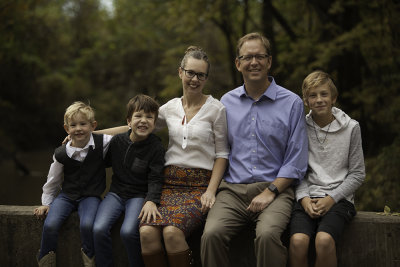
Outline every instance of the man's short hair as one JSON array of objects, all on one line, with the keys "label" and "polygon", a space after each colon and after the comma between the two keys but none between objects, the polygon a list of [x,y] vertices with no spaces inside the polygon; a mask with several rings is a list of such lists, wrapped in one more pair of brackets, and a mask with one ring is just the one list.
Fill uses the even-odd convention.
[{"label": "man's short hair", "polygon": [[270,56],[271,56],[271,45],[268,39],[260,33],[256,32],[252,32],[254,33],[250,33],[242,37],[238,40],[236,51],[236,56],[239,57],[240,55],[240,50],[243,45],[246,41],[253,40],[260,40],[264,46],[267,54]]}]

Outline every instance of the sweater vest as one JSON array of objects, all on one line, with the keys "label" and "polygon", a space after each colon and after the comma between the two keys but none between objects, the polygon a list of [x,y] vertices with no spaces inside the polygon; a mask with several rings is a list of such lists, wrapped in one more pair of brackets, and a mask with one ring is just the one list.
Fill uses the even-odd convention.
[{"label": "sweater vest", "polygon": [[55,151],[55,156],[56,160],[64,165],[64,180],[62,186],[62,191],[73,200],[76,200],[82,197],[86,197],[93,196],[100,197],[106,187],[106,178],[105,165],[103,157],[103,135],[92,134],[95,145],[95,149],[91,146],[90,146],[86,157],[82,163],[67,156],[65,144],[59,147]]}]

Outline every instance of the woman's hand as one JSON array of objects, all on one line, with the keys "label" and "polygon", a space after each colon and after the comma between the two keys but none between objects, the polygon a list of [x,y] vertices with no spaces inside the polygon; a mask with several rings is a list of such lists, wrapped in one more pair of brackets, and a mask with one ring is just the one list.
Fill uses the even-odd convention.
[{"label": "woman's hand", "polygon": [[202,206],[201,208],[201,212],[205,213],[209,211],[209,209],[211,209],[215,202],[215,194],[214,194],[207,190],[201,197],[201,202]]},{"label": "woman's hand", "polygon": [[35,208],[34,213],[34,215],[40,219],[44,219],[48,213],[49,209],[49,206],[44,205],[42,206],[41,206],[37,208]]},{"label": "woman's hand", "polygon": [[155,203],[151,201],[147,201],[143,207],[139,215],[139,219],[141,219],[141,222],[151,223],[150,222],[152,218],[154,223],[156,220],[157,215],[161,218],[162,218],[161,214],[159,212]]},{"label": "woman's hand", "polygon": [[66,144],[67,142],[71,140],[70,134],[69,136],[68,134],[62,142],[62,144]]}]

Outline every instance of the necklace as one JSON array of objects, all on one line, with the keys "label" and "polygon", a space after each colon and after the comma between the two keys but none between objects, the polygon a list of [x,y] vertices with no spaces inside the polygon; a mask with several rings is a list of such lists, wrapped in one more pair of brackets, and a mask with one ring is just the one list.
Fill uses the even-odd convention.
[{"label": "necklace", "polygon": [[322,143],[323,144],[324,144],[327,138],[327,134],[328,134],[331,124],[333,121],[333,120],[330,122],[324,138],[322,142],[320,140],[317,133],[315,125],[313,118],[312,120],[313,126],[316,138],[318,142],[321,146],[319,146],[323,149]]}]

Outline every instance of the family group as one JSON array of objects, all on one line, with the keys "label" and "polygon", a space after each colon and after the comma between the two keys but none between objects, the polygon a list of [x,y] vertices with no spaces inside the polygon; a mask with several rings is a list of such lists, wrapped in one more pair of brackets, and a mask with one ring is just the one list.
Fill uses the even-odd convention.
[{"label": "family group", "polygon": [[[160,107],[154,99],[145,95],[136,95],[127,104],[126,126],[94,131],[97,125],[93,109],[85,103],[76,102],[67,108],[64,117],[64,127],[70,139],[55,150],[46,183],[43,187],[42,205],[34,210],[35,215],[45,218],[40,248],[37,258],[39,266],[55,266],[58,234],[61,226],[72,212],[77,210],[80,219],[81,255],[85,266],[113,266],[111,230],[119,218],[124,215],[120,234],[128,256],[129,266],[164,267],[187,267],[193,264],[191,251],[186,240],[197,228],[203,227],[200,256],[203,267],[228,267],[230,241],[247,225],[255,228],[254,247],[257,267],[267,267],[308,266],[308,255],[310,244],[315,244],[316,257],[315,266],[337,266],[336,246],[345,226],[355,215],[354,194],[365,178],[365,169],[359,123],[335,106],[338,96],[337,88],[327,73],[317,70],[305,77],[302,86],[302,99],[296,94],[278,85],[269,74],[272,62],[270,41],[260,33],[251,33],[240,38],[237,44],[235,63],[237,69],[242,75],[244,84],[228,92],[219,100],[202,92],[210,72],[210,63],[207,55],[200,47],[190,46],[185,53],[178,68],[178,75],[182,82],[183,95],[169,101]],[[166,150],[156,132],[164,128],[168,129],[169,142]],[[102,199],[106,186],[106,167],[112,167],[112,181],[109,190]],[[290,233],[290,244],[288,249],[282,244],[281,235],[288,226]],[[305,115],[305,106],[310,112]]]}]

